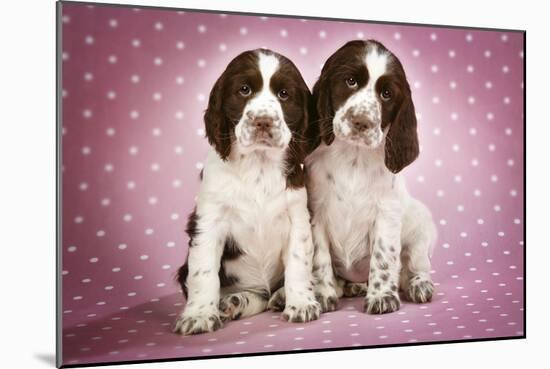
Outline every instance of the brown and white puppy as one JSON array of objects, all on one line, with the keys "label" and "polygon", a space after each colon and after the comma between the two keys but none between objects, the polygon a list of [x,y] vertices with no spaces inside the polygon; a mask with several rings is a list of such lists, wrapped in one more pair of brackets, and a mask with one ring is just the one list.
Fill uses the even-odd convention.
[{"label": "brown and white puppy", "polygon": [[366,295],[364,308],[367,313],[378,314],[392,312],[400,308],[398,288],[402,289],[406,298],[414,302],[426,302],[432,299],[433,285],[430,275],[430,255],[436,232],[429,210],[422,204],[408,195],[403,179],[398,173],[416,159],[419,153],[416,117],[410,89],[403,67],[397,57],[376,40],[363,41],[349,41],[327,60],[313,91],[317,115],[310,127],[310,135],[318,138],[312,144],[318,148],[306,159],[309,204],[312,214],[312,230],[315,248],[314,264],[315,292],[324,312],[336,309],[339,296]]},{"label": "brown and white puppy", "polygon": [[[270,50],[259,49],[242,53],[231,61],[212,89],[204,118],[207,138],[212,147],[205,165],[196,207],[189,219],[187,230],[190,238],[188,260],[178,271],[178,278],[188,302],[176,323],[175,331],[186,335],[216,330],[222,326],[222,321],[250,316],[266,310],[270,301],[270,308],[284,310],[282,318],[296,323],[317,319],[321,309],[313,294],[312,266],[313,248],[303,169],[303,161],[307,144],[304,139],[308,122],[308,105],[311,95],[299,71],[289,59]],[[269,299],[279,287],[275,298]],[[286,305],[280,301],[286,296]]]}]

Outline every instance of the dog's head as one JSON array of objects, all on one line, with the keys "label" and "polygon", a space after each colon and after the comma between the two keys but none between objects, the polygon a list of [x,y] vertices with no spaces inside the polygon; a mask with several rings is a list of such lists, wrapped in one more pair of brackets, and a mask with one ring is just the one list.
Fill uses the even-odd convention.
[{"label": "dog's head", "polygon": [[416,117],[410,89],[404,70],[398,58],[394,55],[379,42],[372,40],[364,41],[358,40],[349,42],[335,52],[326,62],[322,69],[321,75],[313,89],[314,106],[317,113],[313,120],[319,136],[317,143],[321,140],[330,145],[336,137],[352,144],[376,149],[385,141],[385,163],[390,172],[397,173],[415,160],[419,152]]},{"label": "dog's head", "polygon": [[264,151],[268,153],[286,153],[287,162],[292,165],[303,162],[305,154],[305,133],[308,122],[308,106],[311,96],[310,92],[300,73],[296,67],[288,58],[267,49],[259,49],[244,52],[233,59],[216,82],[210,94],[208,106],[204,118],[207,138],[223,160],[228,160],[233,151],[244,155],[256,151]]}]

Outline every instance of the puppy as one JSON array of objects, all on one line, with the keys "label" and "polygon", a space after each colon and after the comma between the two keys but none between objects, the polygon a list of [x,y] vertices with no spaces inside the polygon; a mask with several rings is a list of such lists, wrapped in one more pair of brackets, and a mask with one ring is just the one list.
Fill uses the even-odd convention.
[{"label": "puppy", "polygon": [[[204,169],[196,206],[188,221],[189,251],[186,263],[179,269],[178,280],[187,299],[187,303],[176,324],[175,331],[185,335],[213,331],[222,327],[223,321],[251,316],[267,309],[269,303],[272,310],[284,309],[282,318],[294,322],[302,322],[318,319],[320,307],[313,294],[312,266],[313,248],[303,169],[303,161],[308,144],[304,139],[308,123],[308,105],[311,95],[299,71],[289,59],[270,50],[259,49],[244,52],[231,61],[212,89],[204,118],[206,134],[211,147]],[[280,287],[276,295],[271,294]]]},{"label": "puppy", "polygon": [[317,115],[309,130],[312,137],[318,137],[311,143],[316,149],[306,160],[309,203],[312,213],[312,229],[315,251],[314,260],[315,294],[324,311],[336,310],[339,296],[366,295],[363,308],[367,313],[379,314],[397,311],[400,306],[399,288],[410,301],[421,303],[430,301],[434,290],[430,275],[430,256],[436,233],[429,209],[408,195],[403,179],[398,173],[416,159],[419,153],[415,112],[410,89],[404,70],[398,58],[377,41],[349,41],[327,60],[313,89],[313,94]]}]

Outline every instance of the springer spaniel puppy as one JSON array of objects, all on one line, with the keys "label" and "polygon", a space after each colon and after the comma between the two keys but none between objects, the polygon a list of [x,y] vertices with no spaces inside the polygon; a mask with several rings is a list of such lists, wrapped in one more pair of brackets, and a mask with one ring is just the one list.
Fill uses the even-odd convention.
[{"label": "springer spaniel puppy", "polygon": [[408,300],[421,303],[430,301],[434,290],[430,275],[430,258],[436,232],[429,210],[407,193],[403,179],[398,173],[416,159],[419,153],[415,112],[410,89],[404,70],[398,58],[378,41],[350,41],[334,53],[325,63],[321,75],[313,89],[313,97],[317,115],[309,130],[314,139],[312,145],[317,148],[306,160],[309,206],[312,212],[312,231],[315,249],[314,262],[315,293],[323,312],[335,310],[339,297],[365,295],[364,310],[371,314],[381,314],[396,311],[400,306],[399,288]]},{"label": "springer spaniel puppy", "polygon": [[[313,247],[303,165],[308,142],[304,139],[309,119],[308,110],[311,94],[299,71],[289,59],[270,50],[258,49],[244,52],[231,61],[212,89],[204,117],[206,134],[211,147],[204,169],[196,206],[188,221],[187,232],[190,238],[187,262],[178,270],[178,280],[187,299],[187,303],[176,324],[175,331],[185,335],[214,331],[222,327],[222,321],[247,317],[262,312],[268,308],[284,310],[283,319],[294,322],[302,322],[318,319],[321,305],[314,298],[312,272]],[[280,301],[286,297],[286,305]]]}]

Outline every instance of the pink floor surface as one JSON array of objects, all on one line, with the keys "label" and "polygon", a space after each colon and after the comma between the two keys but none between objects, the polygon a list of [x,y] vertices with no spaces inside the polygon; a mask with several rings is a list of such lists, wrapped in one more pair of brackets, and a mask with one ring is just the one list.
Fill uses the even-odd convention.
[{"label": "pink floor surface", "polygon": [[[62,265],[63,364],[77,364],[299,350],[498,337],[518,337],[524,335],[523,140],[523,33],[245,16],[63,4],[62,17]],[[219,332],[186,338],[171,333],[171,327],[184,302],[174,281],[175,270],[185,259],[188,243],[183,229],[199,184],[198,175],[207,150],[202,118],[210,88],[229,60],[243,50],[266,46],[292,58],[311,87],[327,57],[344,42],[357,38],[376,38],[401,58],[413,90],[422,148],[420,158],[404,171],[410,192],[428,205],[438,226],[439,238],[433,255],[433,277],[438,289],[433,302],[425,305],[404,304],[398,312],[378,317],[361,313],[361,299],[341,299],[340,309],[310,324],[284,323],[276,312],[229,323]]]}]

